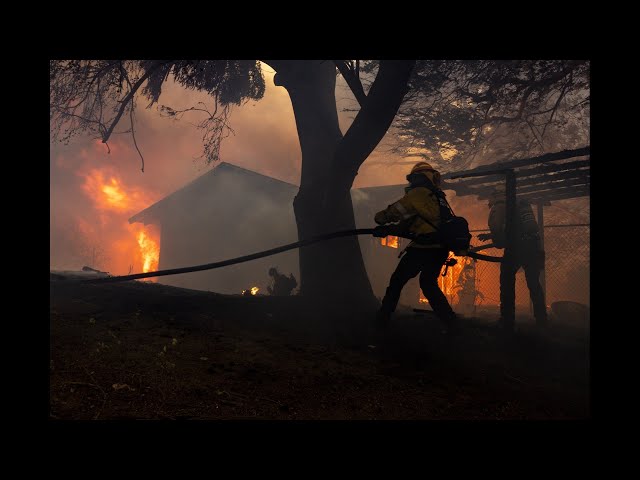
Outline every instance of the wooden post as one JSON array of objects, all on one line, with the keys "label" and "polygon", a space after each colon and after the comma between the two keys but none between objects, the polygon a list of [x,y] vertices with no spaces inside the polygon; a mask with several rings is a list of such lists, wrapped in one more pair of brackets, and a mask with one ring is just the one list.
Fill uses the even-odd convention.
[{"label": "wooden post", "polygon": [[[545,247],[544,215],[544,202],[537,202],[537,211],[538,223],[540,231],[540,235],[541,247],[543,251]],[[547,294],[546,289],[546,275],[545,271],[546,257],[545,255],[545,262],[542,266],[540,274],[540,282],[542,287],[545,305],[546,309]]]},{"label": "wooden post", "polygon": [[[516,195],[516,180],[515,173],[513,169],[506,170],[506,175],[505,230],[505,251],[503,261],[509,266],[508,270],[513,277],[507,280],[515,285],[515,272],[513,267],[515,262],[514,251],[516,243],[516,224],[517,220]],[[511,298],[506,299],[510,304],[515,306],[515,288],[510,293]],[[515,310],[512,318],[504,318],[505,321],[515,321]],[[511,315],[512,311],[507,313]]]}]

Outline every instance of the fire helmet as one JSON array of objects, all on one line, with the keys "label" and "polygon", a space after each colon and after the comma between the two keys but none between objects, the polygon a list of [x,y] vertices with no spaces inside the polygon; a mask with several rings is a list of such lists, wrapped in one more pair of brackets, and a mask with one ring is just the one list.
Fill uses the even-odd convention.
[{"label": "fire helmet", "polygon": [[429,163],[425,162],[417,162],[412,168],[410,174],[428,172],[426,171],[430,171],[432,172],[436,170]]},{"label": "fire helmet", "polygon": [[426,162],[418,162],[412,167],[411,171],[407,176],[407,180],[411,181],[410,177],[414,175],[419,174],[426,176],[435,186],[439,187],[441,181],[441,177],[439,172],[432,167],[432,165]]}]

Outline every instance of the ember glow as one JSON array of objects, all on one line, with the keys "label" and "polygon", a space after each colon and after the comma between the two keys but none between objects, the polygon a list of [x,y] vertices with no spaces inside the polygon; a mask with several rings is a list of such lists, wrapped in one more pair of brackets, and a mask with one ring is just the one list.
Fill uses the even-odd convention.
[{"label": "ember glow", "polygon": [[251,289],[242,291],[242,295],[246,295],[245,296],[250,294],[250,295],[254,296],[258,293],[259,289],[258,287],[252,287]]}]

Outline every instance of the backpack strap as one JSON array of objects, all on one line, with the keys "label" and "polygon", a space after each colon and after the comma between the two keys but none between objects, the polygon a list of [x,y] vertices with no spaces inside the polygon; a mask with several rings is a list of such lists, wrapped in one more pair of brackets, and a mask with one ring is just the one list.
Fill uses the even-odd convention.
[{"label": "backpack strap", "polygon": [[437,189],[436,196],[437,194],[438,198],[443,200],[447,207],[449,211],[449,212],[452,216],[456,216],[446,197],[446,195],[441,189]]},{"label": "backpack strap", "polygon": [[452,216],[456,216],[452,209],[452,208],[446,198],[446,194],[441,189],[437,187],[427,178],[424,184],[420,185],[428,189],[438,197],[438,198],[443,200]]},{"label": "backpack strap", "polygon": [[[446,199],[446,196],[442,190],[435,187],[429,180],[424,186],[430,190],[437,197],[438,201],[438,205],[440,209],[440,215],[442,220],[443,206],[440,201],[440,199],[444,200],[446,207],[449,211],[452,216],[456,216],[453,211],[450,205]],[[418,213],[415,215],[418,216],[424,221],[433,227],[436,232],[440,229],[434,225],[434,223],[425,218]]]}]

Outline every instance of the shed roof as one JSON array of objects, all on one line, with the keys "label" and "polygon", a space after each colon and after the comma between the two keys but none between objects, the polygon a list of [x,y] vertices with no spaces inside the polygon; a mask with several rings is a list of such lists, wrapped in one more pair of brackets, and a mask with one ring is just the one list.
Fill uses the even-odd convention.
[{"label": "shed roof", "polygon": [[505,175],[497,172],[507,169],[513,169],[516,177],[517,196],[533,203],[546,203],[557,200],[581,197],[590,195],[590,146],[578,149],[561,151],[531,158],[502,161],[459,172],[451,172],[443,175],[443,189],[453,189],[458,196],[475,195],[482,199],[487,199],[497,185],[505,182]]}]

